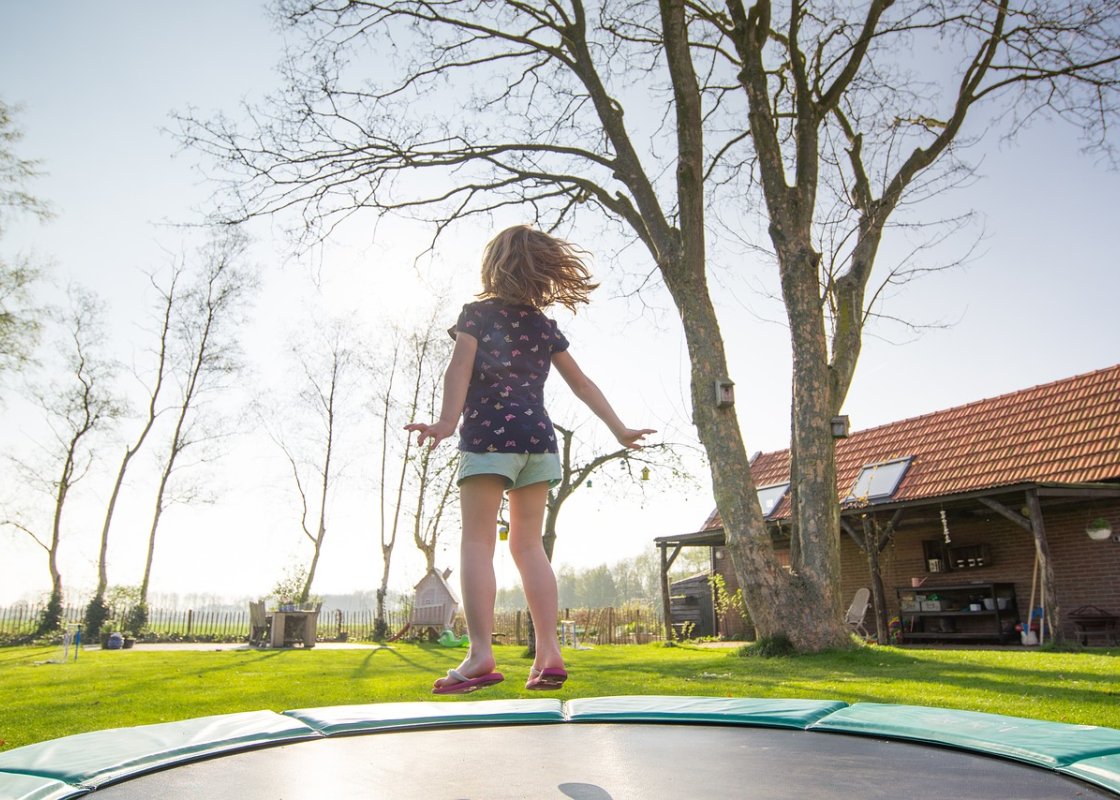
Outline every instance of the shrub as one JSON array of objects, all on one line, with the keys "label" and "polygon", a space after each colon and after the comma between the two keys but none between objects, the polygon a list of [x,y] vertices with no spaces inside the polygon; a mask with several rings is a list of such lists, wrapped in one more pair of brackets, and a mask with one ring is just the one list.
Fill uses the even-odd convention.
[{"label": "shrub", "polygon": [[761,637],[753,643],[745,646],[738,651],[741,656],[768,658],[792,656],[796,654],[796,649],[788,637],[783,632],[767,636]]},{"label": "shrub", "polygon": [[83,625],[83,634],[87,641],[93,642],[99,639],[101,630],[109,616],[110,610],[102,595],[96,595],[89,603],[85,610]]},{"label": "shrub", "polygon": [[63,611],[61,593],[53,590],[48,601],[41,614],[34,636],[43,637],[56,631],[61,627]]},{"label": "shrub", "polygon": [[141,633],[147,626],[149,617],[148,607],[146,603],[138,603],[128,610],[124,622],[125,630],[130,633],[135,634]]}]

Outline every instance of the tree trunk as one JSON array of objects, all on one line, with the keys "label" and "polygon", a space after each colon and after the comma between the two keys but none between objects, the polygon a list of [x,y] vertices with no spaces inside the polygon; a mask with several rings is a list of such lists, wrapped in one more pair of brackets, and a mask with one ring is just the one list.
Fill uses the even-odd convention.
[{"label": "tree trunk", "polygon": [[138,603],[146,605],[150,583],[150,579],[154,557],[154,548],[159,524],[164,508],[164,499],[171,469],[171,462],[170,460],[161,477],[151,524],[144,570],[139,592]]},{"label": "tree trunk", "polygon": [[876,640],[878,644],[885,645],[889,643],[889,629],[886,618],[886,596],[881,574],[879,539],[878,532],[874,525],[864,520],[864,540],[865,552],[867,557],[876,628]]},{"label": "tree trunk", "polygon": [[119,469],[108,503],[101,534],[98,563],[98,582],[94,595],[94,601],[102,601],[108,588],[107,567],[107,554],[110,528],[116,505],[129,463],[135,454],[151,426],[149,425],[135,448],[127,448]]},{"label": "tree trunk", "polygon": [[63,511],[75,470],[75,456],[80,438],[90,429],[88,422],[71,437],[60,477],[58,481],[52,525],[50,545],[47,549],[48,555],[48,567],[51,585],[51,592],[47,607],[38,627],[37,635],[42,635],[58,628],[60,624],[63,595],[61,572],[58,563],[58,554],[61,538],[61,521]]},{"label": "tree trunk", "polygon": [[328,502],[330,479],[330,472],[333,449],[334,421],[334,395],[337,378],[337,374],[331,384],[329,404],[327,414],[327,438],[322,477],[318,524],[316,534],[313,543],[313,555],[299,599],[300,604],[308,602],[311,594],[311,590],[326,533],[326,507]]}]

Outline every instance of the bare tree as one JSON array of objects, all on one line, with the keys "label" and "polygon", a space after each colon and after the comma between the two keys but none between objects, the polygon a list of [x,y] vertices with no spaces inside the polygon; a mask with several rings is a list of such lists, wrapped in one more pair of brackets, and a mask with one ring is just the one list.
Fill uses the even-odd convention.
[{"label": "bare tree", "polygon": [[[637,451],[623,448],[585,458],[578,453],[575,431],[554,422],[554,427],[560,435],[559,453],[562,471],[560,483],[550,491],[546,504],[543,537],[544,548],[547,558],[551,562],[557,537],[557,530],[560,513],[565,503],[581,488],[590,486],[593,476],[607,476],[603,468],[617,461],[622,467],[628,484],[641,486],[649,477],[651,465],[668,471],[683,483],[690,477],[683,471],[677,450],[680,446],[665,442],[648,445]],[[528,653],[535,654],[533,619],[528,615]],[[636,476],[635,464],[642,465]],[[608,483],[615,483],[616,479],[608,477]]]},{"label": "bare tree", "polygon": [[145,415],[139,431],[131,443],[126,445],[108,501],[102,526],[98,560],[98,580],[93,596],[87,606],[84,618],[85,631],[90,640],[95,640],[109,611],[105,598],[108,587],[108,547],[112,522],[122,487],[130,464],[146,442],[161,412],[159,405],[168,368],[174,316],[180,302],[178,289],[185,267],[179,263],[172,270],[165,285],[161,286],[151,274],[149,279],[159,295],[157,344],[155,350],[155,364],[147,390],[148,401]]},{"label": "bare tree", "polygon": [[[375,401],[377,414],[381,422],[379,478],[379,532],[382,561],[382,575],[377,591],[375,635],[381,637],[388,634],[385,609],[392,558],[403,517],[410,516],[413,541],[424,555],[427,569],[434,568],[436,551],[447,513],[452,504],[458,453],[443,451],[433,452],[426,448],[414,449],[410,435],[403,430],[403,424],[431,413],[439,401],[441,370],[449,358],[451,340],[430,317],[427,324],[409,333],[394,335],[388,368],[382,371],[381,390]],[[391,489],[393,498],[386,496]]]},{"label": "bare tree", "polygon": [[[458,450],[453,448],[419,448],[412,457],[415,475],[412,484],[416,489],[416,504],[413,510],[413,541],[424,555],[427,569],[435,569],[435,559],[440,535],[448,524],[454,524],[457,520],[456,494],[459,459]],[[425,349],[425,357],[415,361],[415,379],[419,392],[415,394],[416,403],[409,409],[410,419],[438,418],[443,389],[442,368],[450,359],[454,340],[439,330],[434,321],[425,333],[424,342],[414,341],[417,350]]]},{"label": "bare tree", "polygon": [[[1012,133],[1039,113],[1057,114],[1077,124],[1094,146],[1104,146],[1117,108],[1120,0],[948,0],[867,0],[859,13],[827,3],[728,0],[723,6],[672,0],[622,2],[589,11],[580,0],[533,5],[518,2],[283,0],[277,5],[301,51],[288,54],[286,90],[256,114],[257,128],[244,135],[226,121],[185,121],[184,138],[231,171],[226,213],[235,219],[293,209],[301,213],[309,236],[322,236],[359,209],[420,215],[432,220],[437,237],[453,220],[517,207],[550,231],[589,211],[616,221],[644,247],[679,310],[690,359],[693,420],[708,456],[715,497],[749,610],[761,636],[785,634],[802,650],[845,644],[839,581],[839,520],[831,423],[849,390],[876,292],[868,290],[885,231],[904,202],[916,203],[963,169],[965,120],[1005,115]],[[744,217],[764,209],[770,257],[776,265],[792,344],[791,444],[793,495],[792,571],[783,570],[766,529],[735,413],[712,388],[729,378],[723,339],[708,283],[710,249],[729,246],[706,212],[724,202]],[[644,113],[652,99],[662,105],[661,124]],[[379,54],[376,82],[367,81],[372,54]],[[927,75],[929,62],[944,65],[936,79]],[[824,258],[824,230],[836,251]]]},{"label": "bare tree", "polygon": [[[303,603],[308,601],[325,540],[331,499],[339,472],[338,453],[344,418],[343,409],[351,388],[357,362],[343,326],[336,324],[325,326],[322,340],[318,345],[305,343],[294,347],[294,355],[299,360],[303,376],[303,383],[298,395],[299,408],[315,420],[312,425],[302,418],[298,424],[300,430],[310,430],[312,434],[275,438],[288,460],[301,507],[300,524],[302,533],[312,546],[312,554],[297,601]],[[305,440],[303,445],[297,444],[294,439]]]},{"label": "bare tree", "polygon": [[199,266],[194,284],[187,288],[181,313],[173,327],[176,345],[172,368],[179,392],[171,411],[174,421],[161,466],[150,527],[144,569],[139,591],[139,603],[129,624],[134,631],[146,624],[146,610],[158,531],[163,514],[171,502],[196,500],[196,493],[184,485],[174,486],[173,476],[185,467],[184,454],[195,451],[206,458],[207,448],[224,435],[220,413],[207,403],[210,399],[228,389],[240,366],[236,332],[248,295],[254,284],[252,276],[242,264],[247,242],[245,236],[234,227],[213,235],[197,255]]},{"label": "bare tree", "polygon": [[899,509],[885,524],[880,522],[873,511],[861,515],[858,528],[841,519],[842,528],[864,553],[867,559],[873,606],[876,623],[876,641],[883,645],[890,644],[888,610],[880,563],[880,555],[890,542],[897,523],[903,513]]},{"label": "bare tree", "polygon": [[26,464],[19,465],[29,484],[40,484],[51,495],[53,503],[49,532],[43,533],[36,526],[17,519],[5,519],[2,523],[16,528],[29,536],[46,553],[51,587],[48,602],[38,626],[37,636],[56,629],[60,622],[63,597],[63,581],[58,559],[63,533],[63,517],[67,502],[74,488],[87,474],[94,457],[91,441],[93,435],[113,423],[121,412],[121,406],[110,387],[115,366],[99,353],[105,339],[101,323],[102,308],[93,294],[73,285],[69,291],[69,307],[63,320],[67,338],[65,350],[68,373],[67,382],[50,387],[39,394],[39,403],[45,412],[54,440],[47,448],[54,476],[50,481],[37,480],[38,470]]},{"label": "bare tree", "polygon": [[684,468],[680,454],[681,445],[664,442],[644,446],[641,450],[622,448],[588,457],[581,454],[577,445],[575,430],[553,423],[561,439],[559,450],[562,470],[561,481],[550,493],[547,501],[543,535],[546,556],[551,561],[557,536],[558,521],[563,505],[582,487],[589,486],[593,476],[605,476],[611,484],[618,480],[604,471],[605,466],[616,462],[621,465],[625,482],[631,486],[644,487],[652,468],[669,475],[675,483],[682,486],[692,479]]},{"label": "bare tree", "polygon": [[[31,302],[30,289],[39,276],[40,270],[28,257],[17,256],[12,260],[0,257],[0,373],[23,366],[30,360],[33,348],[41,328],[41,313]],[[42,219],[50,218],[51,212],[45,203],[27,191],[27,183],[39,174],[39,162],[18,157],[14,149],[22,138],[22,132],[16,127],[14,116],[15,109],[0,100],[0,239],[2,239],[9,217],[14,214],[27,214]]]},{"label": "bare tree", "polygon": [[[416,504],[413,510],[413,541],[424,556],[427,570],[435,569],[436,554],[441,534],[456,518],[456,494],[459,459],[459,450],[450,448],[434,451],[430,448],[422,448],[414,452],[416,479],[413,485],[417,488]],[[439,410],[434,392],[429,395],[430,404],[427,409],[419,411],[415,418],[437,418]],[[427,502],[430,494],[433,501]]]},{"label": "bare tree", "polygon": [[389,489],[389,460],[393,435],[400,427],[394,423],[394,387],[400,366],[401,346],[399,337],[393,337],[388,369],[382,369],[381,391],[374,402],[381,423],[378,480],[378,524],[379,546],[382,562],[382,573],[376,594],[374,639],[384,639],[388,634],[388,625],[386,619],[386,603],[390,570],[399,526],[407,463],[411,442],[410,437],[405,437],[404,446],[395,496],[396,500],[392,507],[391,518],[387,519],[390,507],[386,502],[386,494]]}]

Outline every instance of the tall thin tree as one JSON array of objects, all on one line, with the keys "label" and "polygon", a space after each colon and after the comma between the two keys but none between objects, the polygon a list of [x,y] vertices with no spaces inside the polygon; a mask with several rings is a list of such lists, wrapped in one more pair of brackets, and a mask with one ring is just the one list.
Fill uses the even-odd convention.
[{"label": "tall thin tree", "polygon": [[302,604],[309,600],[327,533],[332,494],[337,489],[339,440],[342,433],[343,405],[351,390],[349,385],[355,365],[355,356],[340,325],[329,326],[323,352],[307,352],[297,348],[296,354],[302,365],[304,384],[299,394],[301,407],[308,410],[315,419],[314,423],[316,456],[308,458],[298,455],[291,443],[278,440],[290,465],[294,483],[301,502],[300,528],[313,549],[298,599]]},{"label": "tall thin tree", "polygon": [[114,393],[112,383],[115,365],[101,353],[105,338],[101,320],[103,309],[97,298],[87,290],[73,284],[69,289],[69,306],[63,317],[66,341],[64,348],[68,380],[37,393],[54,441],[47,449],[55,475],[51,481],[39,481],[37,469],[27,464],[18,464],[26,479],[33,484],[42,484],[53,500],[48,533],[37,532],[36,526],[14,517],[0,521],[25,533],[46,553],[50,582],[48,601],[37,627],[38,636],[53,630],[60,625],[63,600],[63,582],[59,556],[64,530],[64,513],[74,487],[87,475],[95,454],[91,441],[94,435],[115,422],[122,412],[122,405]]},{"label": "tall thin tree", "polygon": [[157,345],[154,352],[155,364],[147,389],[148,401],[141,426],[132,442],[126,445],[107,504],[102,526],[98,556],[98,578],[94,593],[86,608],[83,629],[92,641],[98,636],[102,624],[110,612],[105,600],[108,587],[108,561],[110,532],[117,505],[129,466],[136,455],[141,451],[161,412],[159,405],[167,371],[172,328],[178,300],[177,289],[183,273],[183,265],[176,265],[172,269],[165,285],[160,285],[153,274],[148,277],[159,296]]},{"label": "tall thin tree", "polygon": [[239,352],[235,331],[254,282],[252,275],[242,263],[249,242],[238,229],[229,228],[215,234],[198,253],[199,266],[195,283],[187,290],[182,314],[175,327],[177,345],[174,372],[179,391],[172,413],[174,422],[161,463],[154,501],[138,604],[129,625],[138,630],[146,623],[158,531],[164,513],[170,503],[177,499],[172,481],[177,470],[183,467],[183,455],[219,438],[217,410],[206,405],[210,397],[225,390],[240,367]]}]

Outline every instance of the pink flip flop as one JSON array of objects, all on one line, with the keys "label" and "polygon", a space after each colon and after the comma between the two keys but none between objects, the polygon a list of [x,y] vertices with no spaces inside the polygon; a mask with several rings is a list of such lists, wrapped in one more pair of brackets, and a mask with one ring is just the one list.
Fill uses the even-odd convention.
[{"label": "pink flip flop", "polygon": [[528,690],[556,690],[561,689],[568,677],[568,673],[563,668],[546,668],[542,670],[537,670],[531,667],[530,678],[525,687]]},{"label": "pink flip flop", "polygon": [[465,694],[500,683],[505,679],[501,673],[494,672],[474,678],[469,678],[454,669],[448,669],[447,676],[454,679],[455,683],[432,687],[432,693],[438,695]]}]

